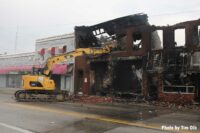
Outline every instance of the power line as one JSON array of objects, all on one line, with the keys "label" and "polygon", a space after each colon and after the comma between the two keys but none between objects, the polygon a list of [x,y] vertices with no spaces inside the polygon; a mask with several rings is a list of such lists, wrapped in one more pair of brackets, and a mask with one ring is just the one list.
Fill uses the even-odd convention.
[{"label": "power line", "polygon": [[19,27],[17,25],[17,28],[15,40],[14,51],[16,55],[17,48],[18,38],[18,31]]}]

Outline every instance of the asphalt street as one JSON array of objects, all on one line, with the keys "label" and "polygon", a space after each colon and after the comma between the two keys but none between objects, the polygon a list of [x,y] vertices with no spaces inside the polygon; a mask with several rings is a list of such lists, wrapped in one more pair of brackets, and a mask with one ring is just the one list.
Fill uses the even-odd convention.
[{"label": "asphalt street", "polygon": [[199,122],[200,115],[199,113],[191,112],[187,112],[175,111],[168,109],[150,106],[132,105],[127,104],[111,105],[97,105],[67,102],[53,102],[49,103],[39,102],[16,102],[13,96],[15,89],[0,89],[0,133],[74,133],[72,132],[79,133],[145,133],[176,132],[176,131],[185,133],[192,132],[200,132],[200,120]]}]

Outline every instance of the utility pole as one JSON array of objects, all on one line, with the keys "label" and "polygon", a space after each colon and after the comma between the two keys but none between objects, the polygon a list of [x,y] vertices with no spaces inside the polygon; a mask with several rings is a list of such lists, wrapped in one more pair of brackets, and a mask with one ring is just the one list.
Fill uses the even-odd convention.
[{"label": "utility pole", "polygon": [[15,39],[14,51],[15,55],[17,51],[18,37],[18,34],[19,26],[17,26],[16,34]]}]

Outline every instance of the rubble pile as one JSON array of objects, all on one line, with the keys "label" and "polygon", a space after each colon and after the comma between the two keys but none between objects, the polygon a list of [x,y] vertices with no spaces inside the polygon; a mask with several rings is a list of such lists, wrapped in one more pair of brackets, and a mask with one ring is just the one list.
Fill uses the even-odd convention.
[{"label": "rubble pile", "polygon": [[171,93],[165,93],[161,92],[160,94],[159,92],[159,101],[166,102],[174,103],[180,105],[184,105],[193,104],[195,102],[194,99],[194,95],[192,92],[191,94],[189,93],[187,94],[178,92],[180,93],[177,93],[169,94]]},{"label": "rubble pile", "polygon": [[113,102],[113,98],[109,97],[95,96],[79,96],[81,97],[77,97],[73,100],[74,102],[87,103],[93,104],[98,103],[112,103]]},{"label": "rubble pile", "polygon": [[200,105],[198,104],[192,103],[194,104],[182,104],[178,103],[180,104],[176,103],[165,102],[157,101],[152,101],[150,102],[145,102],[149,105],[151,105],[160,107],[164,107],[177,110],[183,110],[181,111],[187,110],[200,111]]},{"label": "rubble pile", "polygon": [[200,111],[200,105],[196,103],[189,104],[177,103],[168,102],[156,101],[147,101],[141,98],[131,99],[116,98],[112,97],[94,96],[77,96],[71,99],[74,102],[89,104],[93,104],[104,103],[102,104],[110,103],[115,104],[126,103],[130,105],[134,105],[137,104],[145,106],[149,106],[161,107],[168,108],[173,110],[190,111],[188,110],[196,111]]}]

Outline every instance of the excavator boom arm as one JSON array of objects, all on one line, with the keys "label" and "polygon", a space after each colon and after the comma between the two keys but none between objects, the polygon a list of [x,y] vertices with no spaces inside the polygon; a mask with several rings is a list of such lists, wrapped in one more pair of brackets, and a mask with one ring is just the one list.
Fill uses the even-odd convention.
[{"label": "excavator boom arm", "polygon": [[113,44],[109,44],[111,45],[107,45],[103,47],[93,48],[79,48],[74,51],[64,54],[52,57],[51,57],[48,59],[44,69],[43,70],[43,74],[45,75],[49,75],[51,71],[54,64],[57,64],[62,63],[66,61],[70,58],[74,58],[80,56],[86,55],[94,57],[98,55],[101,55],[106,54],[111,52],[111,50],[116,46]]}]

